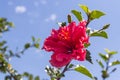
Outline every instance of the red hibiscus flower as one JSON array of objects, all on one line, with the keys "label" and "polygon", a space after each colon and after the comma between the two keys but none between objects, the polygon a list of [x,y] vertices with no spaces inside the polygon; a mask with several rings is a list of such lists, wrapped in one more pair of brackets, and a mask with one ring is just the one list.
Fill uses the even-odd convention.
[{"label": "red hibiscus flower", "polygon": [[88,43],[88,40],[89,38],[86,33],[86,21],[81,21],[77,26],[75,22],[68,23],[70,24],[67,26],[61,27],[57,30],[55,30],[53,29],[50,36],[47,38],[46,39],[44,43],[43,49],[45,49],[47,51],[52,51],[53,53],[52,57],[51,55],[51,59],[50,61],[51,65],[60,68],[58,67],[62,67],[66,65],[72,61],[70,60],[76,59],[74,60],[84,61],[86,57],[86,50],[84,46],[85,43]]}]

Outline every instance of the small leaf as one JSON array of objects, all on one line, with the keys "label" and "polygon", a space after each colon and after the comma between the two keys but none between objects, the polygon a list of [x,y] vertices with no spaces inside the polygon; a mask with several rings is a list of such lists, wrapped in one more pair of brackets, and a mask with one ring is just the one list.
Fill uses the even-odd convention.
[{"label": "small leaf", "polygon": [[39,43],[37,43],[33,45],[37,48],[39,48],[40,44],[39,46]]},{"label": "small leaf", "polygon": [[66,26],[66,22],[58,22],[58,24],[61,28],[62,27]]},{"label": "small leaf", "polygon": [[78,20],[78,21],[82,21],[82,17],[81,12],[80,12],[76,10],[72,10],[71,12],[73,13]]},{"label": "small leaf", "polygon": [[91,55],[90,51],[86,50],[87,54],[86,52],[86,60],[92,64],[93,64],[92,60],[90,55]]},{"label": "small leaf", "polygon": [[4,77],[6,78],[3,80],[12,80],[12,77],[8,75]]},{"label": "small leaf", "polygon": [[72,21],[71,15],[68,15],[67,17],[68,19],[68,23],[71,23]]},{"label": "small leaf", "polygon": [[12,22],[8,22],[8,24],[10,27],[14,27],[14,24]]},{"label": "small leaf", "polygon": [[29,75],[29,73],[25,72],[24,72],[23,76],[24,76],[28,77]]},{"label": "small leaf", "polygon": [[35,42],[35,38],[36,37],[32,36],[32,41]]},{"label": "small leaf", "polygon": [[113,61],[110,66],[112,66],[119,65],[120,63],[120,61],[116,60],[117,61]]},{"label": "small leaf", "polygon": [[90,47],[90,43],[85,43],[84,46],[86,49],[89,45]]},{"label": "small leaf", "polygon": [[71,68],[75,65],[71,64],[70,63],[69,68]]},{"label": "small leaf", "polygon": [[108,37],[107,33],[104,31],[96,31],[89,34],[91,35],[89,36],[94,37],[102,37],[107,39]]},{"label": "small leaf", "polygon": [[13,54],[12,50],[9,50],[10,56],[14,56],[14,52]]},{"label": "small leaf", "polygon": [[105,53],[106,52],[111,55],[117,54],[117,52],[115,51],[110,51],[109,49],[105,49]]},{"label": "small leaf", "polygon": [[107,24],[103,26],[102,30],[108,29],[110,25],[111,24]]},{"label": "small leaf", "polygon": [[19,58],[22,57],[18,54],[14,55]]},{"label": "small leaf", "polygon": [[26,49],[28,49],[30,47],[30,43],[26,43],[24,47]]},{"label": "small leaf", "polygon": [[93,77],[89,70],[87,69],[83,66],[79,66],[81,65],[77,66],[74,70],[83,74],[87,76],[88,76],[88,77],[93,79]]},{"label": "small leaf", "polygon": [[28,80],[33,80],[33,75],[31,74],[30,73],[29,78]]},{"label": "small leaf", "polygon": [[91,12],[87,6],[85,5],[80,5],[79,3],[80,9],[81,7],[83,11],[84,11],[88,16],[90,12]]},{"label": "small leaf", "polygon": [[108,60],[108,56],[105,55],[101,53],[99,53],[99,56],[106,62]]},{"label": "small leaf", "polygon": [[36,76],[34,80],[40,80],[39,76]]},{"label": "small leaf", "polygon": [[114,72],[118,69],[116,68],[112,69],[112,71],[110,73]]},{"label": "small leaf", "polygon": [[90,20],[99,19],[100,17],[105,15],[106,14],[102,12],[97,10],[93,10],[90,14]]},{"label": "small leaf", "polygon": [[102,76],[104,79],[108,77],[109,77],[109,75],[106,70],[102,70]]},{"label": "small leaf", "polygon": [[101,68],[104,68],[104,66],[102,62],[103,61],[98,60],[97,61]]}]

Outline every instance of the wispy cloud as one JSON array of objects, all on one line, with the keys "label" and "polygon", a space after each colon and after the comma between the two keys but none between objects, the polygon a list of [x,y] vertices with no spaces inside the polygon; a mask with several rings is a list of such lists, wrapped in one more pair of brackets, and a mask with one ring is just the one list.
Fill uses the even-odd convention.
[{"label": "wispy cloud", "polygon": [[55,21],[57,17],[57,15],[56,14],[52,14],[47,18],[45,20],[46,22],[53,21]]},{"label": "wispy cloud", "polygon": [[15,8],[15,12],[18,13],[23,14],[21,13],[25,13],[27,9],[26,8],[25,6],[16,6]]}]

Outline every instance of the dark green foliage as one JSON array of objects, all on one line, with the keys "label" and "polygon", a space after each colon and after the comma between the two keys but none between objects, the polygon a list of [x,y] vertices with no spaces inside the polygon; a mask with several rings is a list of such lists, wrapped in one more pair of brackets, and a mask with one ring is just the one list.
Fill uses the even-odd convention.
[{"label": "dark green foliage", "polygon": [[93,64],[90,51],[86,50],[87,54],[86,52],[86,60],[92,64]]},{"label": "dark green foliage", "polygon": [[[117,68],[113,68],[111,71],[111,69],[113,66],[120,65],[120,61],[119,60],[111,61],[111,58],[116,54],[118,53],[115,51],[110,51],[109,49],[105,49],[105,52],[108,54],[105,54],[99,53],[100,58],[101,56],[102,62],[101,60],[97,60],[97,61],[99,65],[102,69],[101,73],[103,74],[101,75],[104,80],[109,77],[111,73],[115,72]],[[103,61],[104,61],[104,62],[103,63]],[[104,65],[104,63],[105,63],[105,64]]]}]

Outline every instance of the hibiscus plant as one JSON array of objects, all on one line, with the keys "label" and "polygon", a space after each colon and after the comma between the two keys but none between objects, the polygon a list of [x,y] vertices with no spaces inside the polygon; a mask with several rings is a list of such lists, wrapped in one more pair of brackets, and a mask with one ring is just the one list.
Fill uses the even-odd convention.
[{"label": "hibiscus plant", "polygon": [[[88,27],[91,21],[98,19],[106,14],[98,10],[90,10],[87,6],[83,5],[79,5],[80,8],[84,11],[87,16],[87,17],[86,21],[83,17],[81,12],[77,10],[71,10],[71,13],[77,18],[78,22],[73,20],[72,17],[72,15],[68,14],[67,18],[68,20],[68,22],[62,22],[58,23],[59,27],[58,29],[52,29],[50,36],[47,37],[44,41],[44,43],[42,49],[48,52],[52,52],[51,58],[49,61],[51,65],[46,67],[45,70],[50,77],[51,80],[61,80],[63,76],[64,78],[65,76],[65,72],[67,72],[71,70],[74,71],[78,72],[85,75],[93,80],[98,80],[85,66],[81,65],[76,65],[72,63],[73,60],[82,61],[87,61],[93,64],[91,54],[88,48],[90,45],[91,44],[89,39],[92,37],[97,37],[108,38],[108,36],[105,30],[111,25],[109,24],[105,24],[101,29],[97,30],[92,29]],[[37,39],[34,37],[32,37],[32,43],[26,43],[21,51],[14,52],[8,48],[6,41],[7,43],[7,40],[3,40],[3,42],[1,38],[0,45],[0,72],[1,72],[8,75],[5,76],[5,80],[22,80],[23,76],[24,77],[28,78],[28,80],[40,80],[39,76],[37,76],[33,77],[33,75],[27,72],[25,72],[22,74],[18,74],[18,72],[14,69],[13,69],[11,64],[9,63],[9,59],[13,57],[18,57],[18,58],[28,49],[32,47],[38,48],[39,50],[39,39]],[[114,51],[111,51],[107,49],[105,49],[106,54],[99,53],[100,58],[101,56],[102,62],[101,60],[97,60],[98,63],[102,70],[101,72],[102,72],[101,76],[103,80],[104,80],[109,77],[111,73],[115,72],[117,68],[112,68],[112,71],[111,68],[112,67],[120,64],[120,60],[116,60],[112,62],[109,60],[118,52]],[[10,30],[10,28],[14,27],[13,23],[8,21],[4,18],[0,18],[0,34],[2,34]]]}]

